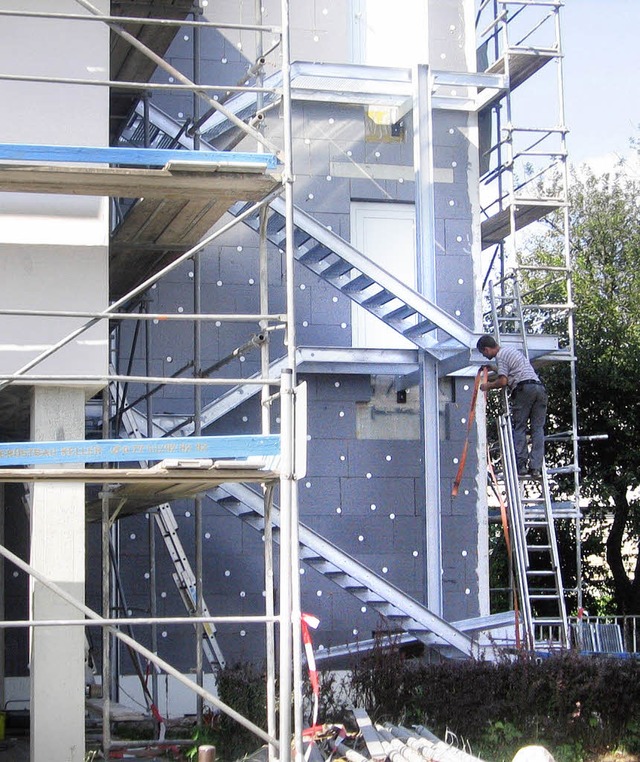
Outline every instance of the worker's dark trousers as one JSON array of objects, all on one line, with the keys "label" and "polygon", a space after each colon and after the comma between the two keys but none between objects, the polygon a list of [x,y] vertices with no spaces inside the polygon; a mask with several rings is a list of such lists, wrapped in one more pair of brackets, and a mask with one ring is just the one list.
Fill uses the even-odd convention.
[{"label": "worker's dark trousers", "polygon": [[[544,429],[548,399],[547,393],[543,385],[535,384],[529,384],[520,387],[511,393],[511,408],[514,445],[518,467],[523,470],[527,465],[527,460],[530,469],[541,470],[544,456]],[[531,450],[528,454],[526,435],[528,423],[530,427],[531,441]]]}]

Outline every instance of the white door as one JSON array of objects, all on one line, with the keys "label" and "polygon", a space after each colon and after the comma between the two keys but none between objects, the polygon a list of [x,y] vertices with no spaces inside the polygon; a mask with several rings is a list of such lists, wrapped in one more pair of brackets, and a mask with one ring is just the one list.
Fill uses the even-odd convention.
[{"label": "white door", "polygon": [[[351,244],[408,286],[416,289],[415,220],[415,210],[412,204],[362,202],[351,202]],[[414,348],[415,345],[363,308],[354,303],[352,310],[352,346],[372,348]]]}]

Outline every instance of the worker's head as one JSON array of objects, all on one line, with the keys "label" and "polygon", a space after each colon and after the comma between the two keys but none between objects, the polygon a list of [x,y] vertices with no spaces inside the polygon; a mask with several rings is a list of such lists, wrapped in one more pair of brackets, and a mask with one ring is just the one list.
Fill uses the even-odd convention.
[{"label": "worker's head", "polygon": [[494,338],[490,335],[482,335],[477,343],[477,349],[486,359],[493,359],[496,355],[500,347]]}]

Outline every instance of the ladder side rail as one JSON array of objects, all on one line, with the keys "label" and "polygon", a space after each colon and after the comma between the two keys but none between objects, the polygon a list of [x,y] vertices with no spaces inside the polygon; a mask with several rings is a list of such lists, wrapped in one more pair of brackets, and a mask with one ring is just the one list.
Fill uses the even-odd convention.
[{"label": "ladder side rail", "polygon": [[[177,524],[170,503],[164,503],[157,506],[154,517],[174,567],[173,579],[188,612],[195,615],[197,609],[195,593],[195,576],[178,535]],[[206,645],[205,650],[212,669],[225,666],[225,659],[215,636],[216,630],[214,623],[203,627]],[[143,435],[138,425],[136,416],[131,409],[123,411],[122,422],[126,432],[130,438],[142,439]],[[110,384],[112,398],[123,391],[116,388],[119,384]],[[203,611],[203,616],[207,616],[209,611],[203,599],[201,603]],[[145,417],[140,412],[138,416]]]},{"label": "ladder side rail", "polygon": [[495,285],[493,280],[490,280],[488,285],[489,287],[489,293],[490,307],[494,331],[494,337],[499,344],[499,339],[500,337],[499,324],[495,292]]},{"label": "ladder side rail", "polygon": [[[570,355],[572,420],[572,450],[574,490],[574,498],[578,513],[575,523],[576,562],[577,574],[576,582],[577,608],[582,607],[582,569],[581,564],[582,554],[581,521],[579,510],[581,486],[580,482],[576,374],[574,310],[570,309],[567,319],[568,342]],[[566,125],[563,69],[564,63],[559,9],[556,9],[555,20],[556,43],[558,48],[557,88],[560,127]],[[564,256],[564,264],[567,272],[566,279],[567,302],[572,305],[573,301],[573,270],[571,254],[569,225],[570,225],[568,203],[563,208]],[[565,129],[560,138],[565,157],[562,172],[564,199],[568,202],[569,169],[567,159],[567,131]]]},{"label": "ladder side rail", "polygon": [[554,572],[554,576],[558,599],[559,614],[561,622],[561,639],[564,646],[569,646],[569,629],[564,592],[555,524],[551,499],[549,480],[546,469],[546,463],[543,461],[542,476],[542,488],[544,499],[544,507],[552,561]]},{"label": "ladder side rail", "polygon": [[518,481],[516,461],[512,435],[510,416],[502,413],[499,420],[500,445],[503,462],[504,478],[507,494],[507,504],[511,529],[512,546],[516,572],[515,576],[520,600],[520,608],[524,626],[525,640],[528,645],[533,645],[533,619],[528,584],[527,572],[529,563],[526,541],[526,531]]},{"label": "ladder side rail", "polygon": [[508,498],[508,508],[513,532],[515,536],[515,546],[519,550],[518,559],[524,561],[523,570],[528,569],[528,558],[526,552],[524,513],[522,506],[517,474],[517,464],[512,436],[510,416],[503,414],[500,418],[499,427],[505,486]]},{"label": "ladder side rail", "polygon": [[523,351],[525,356],[529,361],[529,354],[527,342],[526,328],[524,319],[523,308],[518,280],[514,274],[513,282],[515,305],[515,307],[520,325],[522,339]]},{"label": "ladder side rail", "polygon": [[[528,554],[524,513],[521,496],[521,487],[518,476],[517,460],[515,451],[508,394],[504,388],[500,395],[503,408],[498,420],[498,428],[505,486],[507,495],[507,505],[511,529],[511,534],[517,586],[524,629],[524,640],[529,648],[533,648],[534,640],[534,626],[527,572],[529,567],[529,554]],[[489,282],[489,292],[495,339],[500,344],[500,322],[498,317],[497,302],[493,281]],[[507,279],[503,277],[501,281],[504,297],[504,287]]]}]

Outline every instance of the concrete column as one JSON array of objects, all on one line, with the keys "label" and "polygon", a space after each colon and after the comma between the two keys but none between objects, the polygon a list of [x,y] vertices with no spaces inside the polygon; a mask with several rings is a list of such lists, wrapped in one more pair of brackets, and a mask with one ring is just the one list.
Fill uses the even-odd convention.
[{"label": "concrete column", "polygon": [[[35,628],[31,640],[30,668],[31,686],[31,760],[82,761],[85,753],[84,702],[84,631],[81,626],[65,627]],[[84,601],[85,557],[85,513],[84,484],[66,483],[34,483],[32,491],[31,518],[31,565],[78,599]],[[84,439],[84,390],[58,387],[34,387],[31,414],[32,441]],[[84,616],[39,583],[31,581],[31,616],[35,619],[80,619]]]}]

